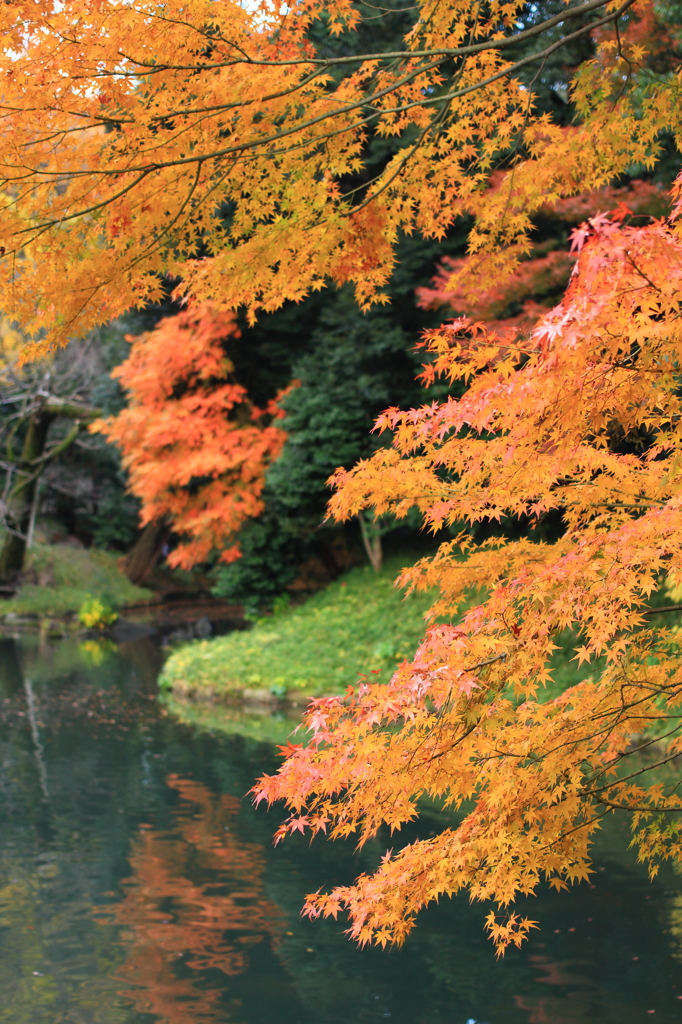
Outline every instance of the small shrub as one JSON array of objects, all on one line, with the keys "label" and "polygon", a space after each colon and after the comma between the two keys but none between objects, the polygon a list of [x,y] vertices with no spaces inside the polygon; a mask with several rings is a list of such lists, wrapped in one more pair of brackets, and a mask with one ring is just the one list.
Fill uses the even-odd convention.
[{"label": "small shrub", "polygon": [[85,627],[90,629],[97,628],[102,629],[111,624],[118,618],[118,614],[109,606],[105,604],[98,598],[90,596],[83,604],[78,613],[79,620]]}]

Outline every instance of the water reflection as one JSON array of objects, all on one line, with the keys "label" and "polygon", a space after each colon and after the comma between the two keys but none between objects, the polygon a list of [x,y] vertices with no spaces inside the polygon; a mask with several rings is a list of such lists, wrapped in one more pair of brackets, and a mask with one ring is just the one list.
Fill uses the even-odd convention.
[{"label": "water reflection", "polygon": [[[528,1011],[528,1024],[583,1024],[591,1019],[598,986],[590,980],[588,976],[580,973],[580,961],[556,962],[545,956],[531,954],[528,959],[538,972],[535,980],[541,984],[557,986],[567,991],[567,995],[559,994],[550,994],[543,996],[515,996],[515,1004],[519,1009]],[[589,969],[589,962],[584,960],[584,966]]]},{"label": "water reflection", "polygon": [[[513,951],[498,963],[481,927],[485,909],[456,899],[429,910],[402,951],[359,950],[345,939],[342,923],[300,921],[299,912],[304,894],[330,882],[342,884],[377,863],[388,836],[356,853],[351,845],[296,840],[272,850],[273,815],[255,811],[244,795],[258,775],[277,764],[271,744],[255,741],[267,732],[246,716],[221,717],[220,708],[208,708],[203,719],[184,726],[158,702],[154,683],[162,655],[150,641],[93,649],[71,641],[55,644],[36,639],[0,642],[0,1024],[358,1024],[634,1024],[643,1020],[682,1021],[682,879],[668,869],[651,885],[629,851],[626,824],[613,820],[598,839],[596,879],[566,895],[540,894],[527,909],[543,928],[522,951]],[[433,811],[414,830],[435,831],[443,822]],[[267,727],[287,729],[282,720]]]},{"label": "water reflection", "polygon": [[180,795],[181,802],[173,814],[173,828],[161,832],[143,822],[128,854],[133,876],[123,881],[124,899],[108,909],[112,920],[127,928],[120,934],[130,952],[116,974],[131,987],[122,992],[136,1008],[159,1015],[167,1024],[182,1024],[228,1018],[215,1010],[222,991],[204,976],[210,968],[232,977],[248,969],[249,948],[265,940],[271,941],[282,926],[282,913],[264,894],[262,879],[265,867],[262,846],[239,840],[233,831],[240,802],[229,794],[213,794],[202,784],[170,774],[166,783]]},{"label": "water reflection", "polygon": [[32,685],[30,680],[27,676],[24,680],[24,687],[26,694],[28,714],[35,757],[37,765],[41,791],[45,800],[49,799],[49,794],[47,782],[47,773],[45,763],[43,757],[43,747],[40,741],[36,716],[35,701]]}]

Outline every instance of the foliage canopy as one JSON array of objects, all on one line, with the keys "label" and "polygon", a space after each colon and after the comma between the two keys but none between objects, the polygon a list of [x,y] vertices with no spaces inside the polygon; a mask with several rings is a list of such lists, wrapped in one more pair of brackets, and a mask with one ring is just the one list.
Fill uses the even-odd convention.
[{"label": "foliage canopy", "polygon": [[[559,196],[605,185],[634,163],[653,166],[663,129],[676,136],[680,128],[679,76],[649,70],[641,43],[607,34],[574,79],[573,99],[581,121],[563,128],[533,106],[533,92],[518,77],[577,38],[586,38],[628,11],[635,1],[587,0],[522,28],[525,4],[458,0],[420,3],[403,43],[396,51],[320,55],[312,40],[316,27],[351,37],[363,18],[351,0],[303,0],[293,8],[268,0],[251,5],[206,0],[111,2],[23,0],[0,9],[3,132],[0,137],[0,178],[6,199],[0,213],[0,278],[7,309],[41,345],[54,344],[161,295],[160,273],[181,279],[179,294],[232,309],[269,310],[331,282],[352,282],[361,305],[379,298],[394,264],[394,247],[402,232],[439,237],[464,213],[476,217],[469,248],[480,255],[466,285],[468,289],[512,271],[515,259],[527,249],[532,211]],[[347,182],[363,169],[364,144],[369,133],[393,141],[392,154],[372,178],[352,187]],[[494,192],[485,188],[490,171],[500,164],[507,169]]]}]

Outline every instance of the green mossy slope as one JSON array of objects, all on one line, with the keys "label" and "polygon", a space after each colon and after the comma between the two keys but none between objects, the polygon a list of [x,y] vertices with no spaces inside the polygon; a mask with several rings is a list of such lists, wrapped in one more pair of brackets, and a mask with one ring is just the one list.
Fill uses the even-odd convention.
[{"label": "green mossy slope", "polygon": [[232,633],[224,637],[192,643],[174,652],[167,661],[159,681],[162,688],[171,690],[178,696],[228,697],[245,689],[264,690],[279,696],[294,692],[306,695],[340,692],[363,674],[377,673],[373,679],[387,681],[398,663],[413,653],[425,630],[424,615],[433,598],[427,593],[406,596],[394,587],[394,579],[406,560],[393,559],[377,575],[368,567],[355,569],[304,604],[258,622],[248,631]]}]

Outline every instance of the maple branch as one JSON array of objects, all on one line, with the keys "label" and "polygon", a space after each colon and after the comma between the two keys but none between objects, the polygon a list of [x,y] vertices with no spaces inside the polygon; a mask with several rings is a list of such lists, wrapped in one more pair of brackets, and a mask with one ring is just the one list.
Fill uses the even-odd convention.
[{"label": "maple branch", "polygon": [[624,810],[630,812],[642,812],[656,814],[682,811],[682,806],[672,807],[633,806],[617,804],[602,797],[598,799],[598,803],[611,808]]},{"label": "maple branch", "polygon": [[[496,662],[507,658],[509,653],[505,652],[478,663],[472,666],[466,667],[461,671],[468,672],[472,672]],[[453,687],[450,687],[446,698],[440,708],[430,713],[437,717],[440,718],[446,713],[449,708]]]},{"label": "maple branch", "polygon": [[[678,723],[675,727],[662,735],[653,737],[644,743],[627,751],[622,752],[615,757],[611,763],[605,765],[589,779],[590,785],[599,780],[605,773],[614,769],[616,765],[627,757],[639,753],[657,743],[674,735],[679,732],[682,726]],[[614,729],[609,729],[608,734],[612,733]]]},{"label": "maple branch", "polygon": [[[196,114],[224,112],[233,109],[243,109],[256,103],[267,103],[296,93],[324,73],[324,68],[317,68],[295,84],[286,89],[265,95],[257,99],[249,99],[237,102],[219,104],[206,107],[184,108],[168,111],[160,115],[154,115],[149,119],[150,123],[162,123],[170,118],[185,117]],[[108,123],[115,121],[122,124],[129,123],[135,123],[136,118],[121,116],[113,112],[111,115],[102,115],[100,123]],[[90,115],[75,113],[75,115],[86,118]],[[82,130],[82,128],[77,128],[72,131]],[[0,109],[9,109],[4,108],[0,105]],[[10,108],[19,110],[22,108]]]},{"label": "maple branch", "polygon": [[[80,217],[102,208],[138,184],[147,175],[156,170],[215,160],[224,156],[259,148],[268,144],[301,132],[314,125],[371,104],[391,93],[420,75],[438,66],[443,60],[439,59],[422,66],[376,93],[340,107],[334,111],[323,113],[282,131],[251,141],[222,148],[211,153],[123,168],[102,168],[97,171],[102,176],[119,176],[123,174],[137,173],[141,176],[119,193],[95,206],[42,224],[20,230],[15,234],[23,234]],[[512,75],[526,65],[546,58],[558,49],[588,32],[621,16],[636,0],[626,0],[618,10],[590,25],[576,31],[539,52],[507,66],[496,73],[461,89],[440,96],[426,97],[390,108],[382,108],[366,116],[355,126],[345,127],[346,132],[366,123],[368,119],[404,112],[419,106],[428,106],[457,99],[486,87],[503,77]],[[64,176],[64,171],[31,169],[34,173],[47,177]],[[88,170],[67,172],[68,179],[91,175]],[[327,136],[315,136],[305,144],[312,146],[321,143]],[[602,0],[591,0],[595,7],[603,6]],[[222,109],[242,106],[242,104],[227,104]],[[167,119],[170,115],[165,113],[161,119]],[[11,179],[5,179],[10,185]]]},{"label": "maple branch", "polygon": [[[651,279],[636,263],[630,252],[625,252],[625,258],[633,268],[655,291],[660,293],[661,289]],[[637,288],[632,290],[638,290]]]},{"label": "maple branch", "polygon": [[[69,214],[64,214],[58,218],[53,219],[31,227],[20,230],[16,234],[24,234],[32,231],[36,233],[30,241],[35,242],[40,235],[51,228],[72,220],[80,218],[104,208],[133,189],[151,173],[154,167],[150,167],[139,173],[138,177],[123,188],[117,193],[88,208]],[[68,177],[82,176],[84,175],[91,176],[91,172],[83,172],[79,175],[68,175]],[[60,177],[64,177],[64,172],[53,172]],[[112,172],[119,178],[123,172]],[[8,255],[15,250],[8,250],[3,255]],[[98,174],[108,174],[109,172],[98,171]],[[6,185],[9,180],[5,179]]]},{"label": "maple branch", "polygon": [[414,765],[412,759],[421,745],[426,742],[426,738],[413,752],[410,759],[407,764],[406,771],[412,767],[417,768],[423,767],[442,757],[451,752],[464,741],[467,737],[473,733],[480,723],[477,721],[470,726],[451,744],[446,748],[438,753],[432,755],[420,762]]},{"label": "maple branch", "polygon": [[[578,748],[598,739],[601,746],[619,725],[633,717],[627,713],[632,708],[651,699],[650,694],[626,705],[621,699],[621,705],[591,716],[591,721],[596,721],[600,718],[616,716],[614,721],[593,733],[586,735],[573,736],[534,755],[528,752],[516,753],[510,750],[496,750],[494,755],[488,754],[477,759],[477,764],[501,758],[510,757],[538,763],[560,750],[569,747]],[[682,715],[663,716],[655,716],[656,721],[664,718],[678,721],[677,725],[666,733],[654,737],[637,747],[626,751],[616,756],[613,761],[594,774],[590,781],[594,782],[621,760],[645,749],[679,732],[682,726],[679,720]],[[652,721],[652,716],[638,716],[648,721]],[[661,688],[654,692],[661,693]],[[640,686],[642,684],[630,684]]]},{"label": "maple branch", "polygon": [[551,842],[541,847],[542,851],[551,849],[558,843],[567,837],[586,828],[605,817],[608,811],[603,811],[586,820],[580,822],[572,828],[565,830]]},{"label": "maple branch", "polygon": [[634,778],[663,766],[671,761],[676,759],[682,756],[682,752],[678,751],[661,760],[646,766],[614,782],[607,783],[602,786],[595,789],[586,789],[578,791],[579,795],[584,796],[594,796],[606,789],[622,787],[627,782]]},{"label": "maple branch", "polygon": [[[370,194],[359,204],[347,211],[346,216],[355,215],[390,187],[402,172],[413,155],[422,145],[429,133],[435,128],[439,128],[447,113],[450,103],[446,103],[433,122],[425,127],[412,147],[408,149],[405,155],[399,162],[398,166],[378,190]],[[374,180],[367,183],[366,187],[370,187],[376,182],[381,180],[382,175],[378,175]],[[345,198],[352,193],[346,193]]]},{"label": "maple branch", "polygon": [[[181,218],[185,210],[189,204],[197,189],[203,163],[198,163],[193,181],[190,184],[189,190],[176,214],[162,230],[136,258],[127,264],[127,269],[132,269],[157,247],[164,236],[168,235],[173,227]],[[216,185],[204,198],[204,202],[218,186],[218,185]],[[226,174],[230,173],[228,168]]]},{"label": "maple branch", "polygon": [[[97,173],[101,177],[119,177],[123,174],[139,173],[139,178],[111,197],[92,207],[20,230],[19,235],[51,227],[86,215],[104,207],[119,198],[142,181],[152,171],[213,160],[235,153],[242,153],[250,149],[256,149],[302,131],[316,124],[367,105],[393,92],[422,74],[437,67],[441,60],[436,60],[415,70],[401,79],[370,96],[317,116],[285,130],[248,142],[218,150],[212,153],[166,161],[160,161],[140,166],[130,166],[123,168],[100,168]],[[78,177],[90,177],[92,172],[87,170],[64,172],[29,168],[29,174],[37,174],[50,178],[66,178],[72,180]],[[403,108],[379,110],[374,116],[398,112]],[[312,139],[311,146],[325,137]],[[5,184],[12,185],[12,179],[4,178]],[[242,104],[226,105],[225,109]],[[410,103],[405,109],[415,105]],[[628,4],[635,0],[627,0]],[[353,130],[348,126],[347,131]]]},{"label": "maple branch", "polygon": [[491,664],[500,660],[503,660],[507,658],[509,652],[505,652],[471,666],[464,669],[465,672],[471,672]]},{"label": "maple branch", "polygon": [[[261,59],[247,56],[242,60],[234,58],[210,64],[206,63],[185,65],[157,64],[146,61],[139,61],[127,54],[127,58],[150,75],[171,71],[210,72],[237,65],[276,67],[317,65],[322,69],[349,64],[390,60],[411,60],[437,56],[446,59],[470,56],[492,49],[500,49],[521,43],[567,21],[607,6],[609,0],[589,0],[584,4],[567,10],[515,35],[470,45],[465,47],[379,52],[341,57],[313,58],[293,58],[278,60]],[[127,78],[140,76],[138,71],[116,71],[112,70],[88,76],[95,79],[114,77]],[[589,32],[599,24],[616,19],[621,15],[617,10],[601,21],[588,26]],[[236,45],[217,35],[210,40],[219,39],[227,45]]]},{"label": "maple branch", "polygon": [[676,605],[665,606],[643,610],[639,613],[643,615],[649,616],[661,613],[677,612],[682,611],[682,604],[674,604]]}]

